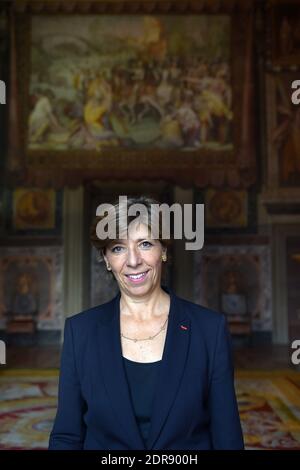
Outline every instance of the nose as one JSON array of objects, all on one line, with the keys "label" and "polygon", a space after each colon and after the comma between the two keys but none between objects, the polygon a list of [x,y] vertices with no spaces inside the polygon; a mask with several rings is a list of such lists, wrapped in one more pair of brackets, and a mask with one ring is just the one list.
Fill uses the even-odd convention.
[{"label": "nose", "polygon": [[135,267],[140,265],[142,262],[140,253],[138,249],[134,246],[130,247],[128,247],[127,254],[127,258],[126,262],[127,266],[131,267]]}]

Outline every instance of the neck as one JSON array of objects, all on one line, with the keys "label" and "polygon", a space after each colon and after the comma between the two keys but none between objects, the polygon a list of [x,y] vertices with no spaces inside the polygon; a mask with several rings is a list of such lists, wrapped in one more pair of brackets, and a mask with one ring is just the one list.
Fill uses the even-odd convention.
[{"label": "neck", "polygon": [[120,308],[122,315],[129,316],[138,321],[144,321],[148,320],[168,314],[170,305],[170,298],[169,294],[164,291],[159,285],[156,289],[148,293],[143,296],[136,297],[126,294],[128,293],[121,292],[120,304]]}]

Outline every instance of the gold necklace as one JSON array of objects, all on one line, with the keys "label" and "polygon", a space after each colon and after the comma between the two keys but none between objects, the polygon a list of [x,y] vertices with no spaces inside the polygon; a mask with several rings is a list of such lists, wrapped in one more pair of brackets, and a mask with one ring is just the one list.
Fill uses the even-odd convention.
[{"label": "gold necklace", "polygon": [[124,338],[131,340],[135,342],[140,341],[153,340],[159,333],[165,329],[166,324],[169,315],[167,315],[167,317],[163,325],[158,332],[154,335],[147,338],[141,339],[131,338],[124,336],[121,332],[121,336]]}]

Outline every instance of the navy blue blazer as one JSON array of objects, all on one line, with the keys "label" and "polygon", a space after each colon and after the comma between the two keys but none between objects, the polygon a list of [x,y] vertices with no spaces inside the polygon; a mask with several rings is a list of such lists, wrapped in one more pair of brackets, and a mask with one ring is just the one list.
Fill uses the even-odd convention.
[{"label": "navy blue blazer", "polygon": [[[170,289],[163,286],[164,290],[169,293],[171,302],[164,349],[154,399],[147,449],[158,450],[237,449],[244,449],[243,438],[235,395],[231,343],[224,315],[180,298]],[[145,448],[133,411],[123,362],[120,333],[120,291],[111,301],[75,315],[66,320],[60,372],[58,404],[57,412],[49,443],[49,450],[137,450]]]}]

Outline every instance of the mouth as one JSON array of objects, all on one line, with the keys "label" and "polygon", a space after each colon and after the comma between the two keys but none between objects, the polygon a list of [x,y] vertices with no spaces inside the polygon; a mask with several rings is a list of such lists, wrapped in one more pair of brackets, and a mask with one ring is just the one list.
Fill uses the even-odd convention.
[{"label": "mouth", "polygon": [[149,270],[147,270],[147,271],[139,273],[131,274],[125,274],[125,275],[131,282],[135,283],[139,283],[143,282],[146,277]]}]

